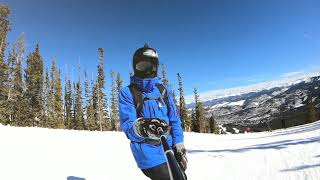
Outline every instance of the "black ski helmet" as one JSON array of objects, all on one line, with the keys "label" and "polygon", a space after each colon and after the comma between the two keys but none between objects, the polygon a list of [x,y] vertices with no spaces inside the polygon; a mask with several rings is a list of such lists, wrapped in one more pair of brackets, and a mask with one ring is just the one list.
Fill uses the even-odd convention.
[{"label": "black ski helmet", "polygon": [[152,78],[157,77],[157,73],[159,65],[159,61],[157,51],[154,49],[149,47],[147,43],[143,47],[136,50],[133,57],[133,63],[132,63],[134,71],[134,76],[136,76],[142,78]]}]

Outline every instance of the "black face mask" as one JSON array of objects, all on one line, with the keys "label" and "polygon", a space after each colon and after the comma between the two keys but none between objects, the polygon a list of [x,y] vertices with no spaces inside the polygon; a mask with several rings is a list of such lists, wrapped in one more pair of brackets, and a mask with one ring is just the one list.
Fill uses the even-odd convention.
[{"label": "black face mask", "polygon": [[139,62],[138,62],[135,67],[135,74],[137,77],[144,78],[153,78],[157,76],[157,72],[158,66],[157,64],[151,61],[147,61],[143,60]]}]

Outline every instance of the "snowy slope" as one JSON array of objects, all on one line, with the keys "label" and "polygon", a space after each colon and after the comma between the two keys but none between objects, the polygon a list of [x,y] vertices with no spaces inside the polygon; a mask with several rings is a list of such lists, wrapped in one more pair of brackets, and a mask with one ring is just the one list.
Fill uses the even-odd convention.
[{"label": "snowy slope", "polygon": [[[246,127],[254,127],[257,125],[263,127],[260,122],[272,121],[271,126],[272,129],[279,129],[279,117],[283,116],[288,125],[288,127],[296,125],[303,124],[302,118],[296,119],[295,118],[302,114],[300,113],[305,111],[305,106],[307,103],[307,97],[312,95],[315,106],[319,111],[320,105],[320,82],[320,76],[315,76],[303,80],[290,86],[284,87],[278,87],[266,90],[244,94],[238,96],[234,96],[206,101],[202,102],[207,110],[206,114],[208,118],[213,114],[218,124],[228,124],[232,126],[238,125]],[[195,104],[189,104],[188,109],[194,108]]]},{"label": "snowy slope", "polygon": [[[93,132],[43,129],[39,128],[24,128],[0,126],[0,180],[7,180],[100,180],[109,180],[146,179],[136,166],[129,147],[129,142],[122,132]],[[318,180],[320,176],[320,121],[312,124],[277,131],[247,134],[221,135],[186,133],[186,146],[188,150],[189,166],[187,172],[189,179],[194,180],[206,179],[211,180],[292,180]]]}]

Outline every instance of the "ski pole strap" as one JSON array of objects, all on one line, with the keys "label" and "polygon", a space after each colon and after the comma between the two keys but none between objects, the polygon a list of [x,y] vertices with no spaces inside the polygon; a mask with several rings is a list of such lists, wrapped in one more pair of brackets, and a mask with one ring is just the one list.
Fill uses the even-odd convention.
[{"label": "ski pole strap", "polygon": [[129,88],[132,95],[134,104],[136,111],[137,118],[142,117],[142,112],[141,114],[142,110],[143,98],[141,89],[135,84],[133,83],[129,85]]},{"label": "ski pole strap", "polygon": [[168,94],[166,89],[164,85],[162,84],[158,84],[156,85],[159,90],[161,95],[160,97],[162,102],[164,102],[168,109],[168,111],[170,107],[169,105]]},{"label": "ski pole strap", "polygon": [[[133,102],[136,109],[137,118],[142,117],[143,102],[146,100],[151,100],[151,99],[143,97],[141,88],[136,84],[132,83],[129,86],[130,91],[132,96]],[[167,90],[163,84],[157,84],[156,86],[160,92],[160,96],[161,97],[154,99],[162,102],[167,106],[168,110],[170,108],[169,103]]]}]

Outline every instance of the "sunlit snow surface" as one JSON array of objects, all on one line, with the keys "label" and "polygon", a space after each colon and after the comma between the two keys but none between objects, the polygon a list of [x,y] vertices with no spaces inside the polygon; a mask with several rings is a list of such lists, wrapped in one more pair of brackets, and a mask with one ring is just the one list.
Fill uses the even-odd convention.
[{"label": "sunlit snow surface", "polygon": [[[119,180],[140,180],[146,179],[141,171],[137,168],[129,147],[129,142],[123,132],[95,132],[60,130],[53,130],[37,128],[23,128],[0,126],[0,180]],[[185,143],[188,150],[188,157],[189,161],[187,173],[188,179],[195,180],[205,179],[210,180],[306,180],[320,180],[320,121],[312,124],[270,132],[230,135],[220,135],[189,133],[185,133]]]}]

